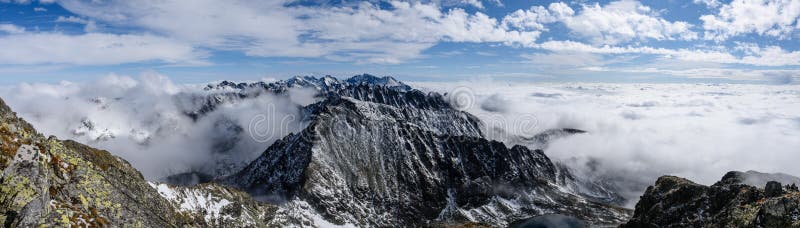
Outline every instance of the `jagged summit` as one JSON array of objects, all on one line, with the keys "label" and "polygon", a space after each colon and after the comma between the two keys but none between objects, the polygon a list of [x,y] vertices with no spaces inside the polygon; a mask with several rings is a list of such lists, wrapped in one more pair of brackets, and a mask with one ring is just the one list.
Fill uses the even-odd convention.
[{"label": "jagged summit", "polygon": [[[515,221],[545,214],[557,213],[575,217],[596,225],[619,224],[628,218],[630,211],[596,201],[592,196],[613,195],[602,188],[586,187],[564,166],[549,159],[542,150],[532,150],[522,146],[507,146],[501,142],[485,139],[482,123],[477,117],[455,108],[441,94],[421,92],[391,78],[360,75],[344,81],[331,77],[298,77],[271,83],[244,83],[222,82],[196,95],[203,107],[188,114],[196,118],[208,118],[204,113],[213,111],[218,105],[262,95],[291,96],[293,89],[312,89],[318,91],[317,102],[302,107],[302,119],[308,123],[301,131],[286,136],[272,144],[259,156],[231,175],[223,176],[208,176],[204,173],[187,173],[188,185],[204,181],[212,182],[191,187],[180,187],[147,182],[123,160],[110,156],[81,155],[85,147],[69,144],[63,156],[78,157],[88,161],[73,167],[80,171],[75,178],[93,179],[107,174],[103,167],[121,167],[125,172],[115,173],[90,188],[109,190],[113,196],[90,196],[132,206],[122,215],[132,214],[130,219],[144,219],[150,216],[161,216],[147,226],[239,224],[245,226],[316,225],[328,223],[367,226],[440,226],[474,223],[495,226],[503,226]],[[81,188],[57,181],[58,175],[39,175],[16,171],[27,178],[68,186],[59,202],[64,201],[72,208],[82,205]],[[100,217],[114,219],[114,225],[123,225],[128,221],[113,213],[113,208],[97,207]],[[27,211],[22,203],[11,211],[38,218],[53,215]],[[244,190],[270,204],[259,203],[232,188]],[[132,201],[114,197],[126,195],[115,191],[131,192],[136,195]],[[38,184],[35,190],[44,195],[47,184]],[[84,205],[82,213],[93,216],[92,208]],[[147,201],[135,197],[153,199],[154,205],[138,205]],[[576,132],[561,129],[557,131],[571,134]],[[93,171],[92,177],[79,176]],[[14,155],[1,158],[7,162]],[[553,138],[548,136],[539,141],[546,141]],[[229,147],[219,143],[221,150]],[[21,186],[16,182],[6,186]],[[3,142],[3,146],[15,144]]]},{"label": "jagged summit", "polygon": [[[362,97],[360,96],[354,96],[365,88],[381,89],[385,91],[400,92],[415,92],[421,94],[423,93],[413,89],[409,86],[389,76],[379,77],[367,74],[363,74],[354,76],[343,81],[329,75],[321,77],[309,76],[297,76],[284,80],[272,82],[266,82],[262,81],[247,83],[237,83],[229,81],[225,81],[215,84],[209,84],[203,90],[209,92],[204,94],[187,94],[188,98],[184,101],[187,107],[192,107],[185,111],[187,115],[195,119],[202,117],[203,115],[216,109],[218,105],[226,103],[234,103],[246,99],[258,97],[264,94],[281,95],[286,95],[287,91],[291,89],[310,89],[314,90],[321,96],[327,96],[331,94],[354,95],[353,97]],[[365,98],[375,98],[374,97],[363,97]]]},{"label": "jagged summit", "polygon": [[345,80],[340,80],[334,77],[327,75],[321,77],[311,76],[295,76],[288,79],[271,82],[265,82],[237,83],[229,81],[223,81],[219,83],[207,85],[204,89],[208,91],[214,90],[227,89],[244,90],[250,88],[259,88],[269,90],[275,92],[282,92],[289,88],[312,88],[321,91],[328,92],[343,88],[349,85],[359,85],[363,84],[375,86],[381,86],[397,90],[407,91],[413,88],[401,82],[390,76],[380,77],[368,74],[363,74],[350,77]]},{"label": "jagged summit", "polygon": [[412,89],[411,87],[399,81],[394,78],[389,76],[379,77],[373,75],[367,74],[363,74],[361,75],[357,75],[345,80],[347,83],[354,84],[361,84],[378,85],[383,86],[394,89],[406,91]]},{"label": "jagged summit", "polygon": [[[750,171],[746,172],[730,171],[721,180],[710,186],[704,186],[683,178],[672,176],[661,176],[653,186],[648,187],[636,206],[633,218],[621,227],[797,227],[800,223],[800,196],[796,184],[782,183],[771,179],[780,178],[798,179],[784,174],[776,175]],[[762,185],[755,186],[747,184],[751,178],[757,178],[764,181]]]},{"label": "jagged summit", "polygon": [[349,82],[344,89],[329,93],[319,102],[308,107],[310,115],[308,127],[297,134],[291,134],[273,144],[258,158],[236,174],[217,180],[275,201],[304,202],[320,213],[325,219],[338,224],[346,223],[367,226],[384,226],[450,224],[469,222],[503,225],[513,221],[547,213],[561,213],[575,216],[595,224],[611,224],[625,221],[628,211],[594,202],[577,191],[579,184],[566,168],[553,162],[540,150],[531,150],[522,146],[508,147],[500,142],[484,139],[480,120],[468,113],[455,109],[440,94],[426,94],[416,90],[395,89],[376,82],[376,76],[354,76],[353,83]]}]

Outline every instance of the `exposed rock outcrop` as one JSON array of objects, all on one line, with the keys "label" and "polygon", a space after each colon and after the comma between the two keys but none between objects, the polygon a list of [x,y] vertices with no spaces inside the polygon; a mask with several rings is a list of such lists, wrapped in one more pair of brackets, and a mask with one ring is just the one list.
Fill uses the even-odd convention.
[{"label": "exposed rock outcrop", "polygon": [[[62,227],[127,227],[131,226],[150,227],[210,226],[223,224],[236,225],[258,225],[271,220],[273,207],[253,200],[245,193],[215,185],[209,185],[179,190],[182,194],[162,195],[167,186],[148,183],[130,164],[106,151],[95,149],[70,140],[59,140],[54,137],[47,138],[40,134],[29,124],[17,116],[0,99],[0,171],[0,221],[6,227],[37,227],[41,224]],[[211,211],[201,205],[188,203],[187,197],[203,204],[224,201],[224,204],[214,204],[216,211]]]},{"label": "exposed rock outcrop", "polygon": [[790,185],[785,186],[775,181],[769,181],[763,188],[744,184],[749,173],[737,172],[733,171],[728,173],[718,182],[711,186],[700,185],[679,177],[669,176],[660,177],[653,186],[648,187],[646,191],[637,204],[633,218],[621,227],[796,227],[800,226],[800,194],[797,190],[796,186]]}]

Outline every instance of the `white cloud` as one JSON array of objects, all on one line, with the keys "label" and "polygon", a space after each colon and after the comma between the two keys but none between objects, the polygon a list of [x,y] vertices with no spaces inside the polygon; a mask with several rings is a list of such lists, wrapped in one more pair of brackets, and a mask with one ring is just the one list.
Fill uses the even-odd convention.
[{"label": "white cloud", "polygon": [[[36,1],[32,0],[0,0],[0,3],[6,3],[25,4],[29,4]],[[38,2],[41,4],[50,4],[55,2],[57,0],[39,0]]]},{"label": "white cloud", "polygon": [[691,30],[692,25],[682,21],[671,22],[662,18],[653,10],[637,1],[629,0],[613,1],[602,7],[599,3],[582,5],[581,9],[577,14],[573,9],[563,2],[551,3],[546,10],[543,6],[534,6],[527,10],[518,10],[504,17],[502,25],[506,28],[516,28],[546,30],[546,24],[557,22],[562,22],[575,34],[587,39],[594,44],[618,44],[632,41],[663,40],[692,40],[697,39],[697,33]]},{"label": "white cloud", "polygon": [[[108,150],[132,163],[148,180],[157,180],[167,175],[191,171],[200,171],[208,174],[233,171],[260,155],[274,140],[302,129],[299,116],[299,105],[306,105],[308,100],[313,100],[313,94],[298,90],[290,90],[291,97],[263,95],[255,98],[223,105],[199,119],[193,121],[185,112],[198,110],[205,100],[193,100],[198,97],[210,96],[221,91],[204,91],[201,86],[175,84],[164,76],[151,72],[147,72],[135,79],[130,77],[113,75],[88,83],[30,84],[24,83],[16,86],[0,88],[0,94],[7,104],[44,134],[57,136],[63,139],[72,139],[99,148]],[[251,125],[251,121],[259,115],[270,115],[263,124]],[[264,136],[257,140],[250,135]],[[296,116],[291,121],[285,116]]]},{"label": "white cloud", "polygon": [[[224,50],[238,50],[253,56],[322,57],[336,60],[343,59],[367,62],[396,63],[421,56],[421,51],[440,42],[489,42],[510,45],[532,45],[538,37],[541,31],[525,29],[510,30],[503,27],[496,19],[479,12],[469,13],[462,9],[455,8],[445,11],[436,3],[390,1],[390,8],[381,8],[375,3],[363,2],[357,5],[308,7],[295,5],[287,6],[284,1],[239,1],[235,3],[215,1],[194,1],[190,6],[179,1],[160,1],[148,4],[126,1],[91,2],[74,0],[67,0],[60,3],[67,9],[82,16],[114,24],[140,27],[199,46]],[[406,47],[397,51],[396,47]]]},{"label": "white cloud", "polygon": [[564,23],[574,32],[588,39],[593,43],[598,44],[616,44],[635,40],[644,41],[648,39],[661,40],[692,40],[697,38],[697,34],[689,29],[693,26],[686,22],[679,21],[675,22],[671,22],[659,17],[653,10],[637,1],[630,0],[614,1],[604,6],[602,6],[596,3],[592,5],[583,5],[581,12],[574,16],[565,18]]},{"label": "white cloud", "polygon": [[89,22],[88,20],[73,16],[63,17],[65,16],[60,16],[54,21],[59,22],[77,23],[80,24],[86,24]]},{"label": "white cloud", "polygon": [[0,24],[0,32],[3,32],[11,34],[17,34],[24,33],[25,31],[25,29],[21,27],[11,24]]},{"label": "white cloud", "polygon": [[547,30],[545,24],[553,23],[571,16],[575,13],[570,7],[563,3],[559,2],[550,4],[549,9],[542,6],[534,6],[527,10],[518,10],[504,17],[502,21],[503,28],[517,28],[526,29]]},{"label": "white cloud", "polygon": [[98,27],[95,21],[93,20],[89,20],[73,16],[63,17],[65,16],[60,16],[56,19],[56,23],[57,22],[76,23],[85,25],[84,30],[87,33],[96,31]]},{"label": "white cloud", "polygon": [[800,51],[788,51],[776,46],[769,46],[762,48],[757,48],[750,52],[738,57],[728,52],[713,50],[685,49],[675,49],[659,48],[644,46],[594,46],[583,43],[571,41],[548,41],[537,45],[537,47],[543,49],[551,51],[569,51],[584,52],[602,54],[646,54],[659,55],[665,58],[682,60],[692,62],[707,62],[731,64],[744,64],[758,66],[795,66],[800,65]]},{"label": "white cloud", "polygon": [[[522,131],[525,135],[548,129],[570,127],[588,131],[588,133],[558,139],[543,150],[547,156],[566,163],[580,174],[619,184],[623,193],[634,203],[647,187],[662,175],[677,175],[705,184],[713,184],[729,170],[757,170],[765,172],[782,172],[800,176],[800,168],[795,163],[800,157],[796,150],[800,145],[800,124],[796,121],[800,113],[800,103],[795,101],[800,92],[800,85],[674,84],[539,83],[535,84],[477,81],[471,82],[415,83],[442,92],[463,86],[474,89],[476,101],[490,100],[494,96],[501,97],[506,111],[501,113],[484,110],[478,105],[473,105],[468,111],[488,122],[487,127],[499,127],[514,131],[523,116],[536,117],[535,131]],[[503,134],[489,134],[503,140]]]},{"label": "white cloud", "polygon": [[[659,11],[632,0],[622,0],[603,4],[584,4],[575,10],[563,2],[552,3],[547,6],[534,6],[524,10],[517,10],[501,18],[493,18],[479,11],[473,12],[459,8],[442,8],[446,6],[483,5],[483,1],[448,0],[434,1],[391,1],[387,3],[364,2],[333,5],[305,6],[281,0],[261,1],[242,0],[234,2],[202,0],[188,4],[175,0],[150,2],[146,4],[134,1],[97,1],[63,0],[60,5],[79,16],[61,16],[55,22],[83,23],[86,33],[97,32],[98,25],[134,27],[194,49],[201,49],[240,51],[250,56],[273,57],[308,57],[360,63],[399,63],[423,57],[423,52],[441,42],[491,43],[517,47],[533,47],[556,51],[580,51],[601,54],[627,54],[632,53],[660,55],[669,59],[764,66],[798,65],[797,52],[789,51],[776,46],[763,46],[756,51],[737,56],[724,50],[715,49],[707,50],[654,48],[639,45],[654,40],[696,40],[698,36],[691,24],[681,21],[668,21],[659,15]],[[553,41],[537,44],[539,38],[554,23],[562,23],[574,35],[584,39],[588,44],[565,41]],[[794,3],[788,4],[781,16],[768,17],[791,17]],[[727,12],[735,2],[720,7],[720,12]],[[627,43],[637,46],[621,47]]]},{"label": "white cloud", "polygon": [[35,7],[34,10],[36,12],[46,12],[47,10],[46,8],[40,7]]},{"label": "white cloud", "polygon": [[480,9],[484,9],[484,7],[481,1],[479,0],[462,0],[462,3],[468,5],[470,5],[476,8]]},{"label": "white cloud", "polygon": [[527,59],[532,64],[542,65],[550,67],[555,66],[577,67],[586,66],[593,66],[604,65],[608,61],[605,61],[602,55],[586,52],[579,52],[565,51],[563,52],[556,52],[544,54],[545,53],[529,54],[525,54],[520,57]]},{"label": "white cloud", "polygon": [[699,18],[703,23],[703,27],[706,31],[705,38],[721,41],[737,35],[752,33],[764,36],[776,37],[780,39],[788,39],[796,32],[798,24],[797,21],[800,16],[800,1],[790,0],[735,0],[727,4],[721,6],[716,14],[712,15],[704,15]]},{"label": "white cloud", "polygon": [[707,7],[715,8],[721,5],[722,4],[718,1],[720,0],[693,0],[693,3],[698,4],[703,4],[709,6]]},{"label": "white cloud", "polygon": [[[485,9],[484,2],[499,6],[504,6],[500,0],[420,0],[415,2],[419,2],[429,4],[433,4],[445,7],[462,7],[464,6],[473,7],[477,9]],[[371,2],[380,2],[374,0]]]},{"label": "white cloud", "polygon": [[65,64],[88,65],[118,64],[135,62],[158,61],[179,64],[203,64],[206,54],[188,45],[165,38],[152,35],[121,35],[94,33],[79,35],[69,35],[58,33],[17,33],[0,37],[0,63],[7,64]]},{"label": "white cloud", "polygon": [[754,70],[750,69],[718,68],[694,67],[686,69],[677,69],[673,67],[639,67],[633,68],[629,67],[625,68],[593,67],[580,68],[587,71],[596,71],[624,73],[659,74],[664,74],[688,78],[707,79],[724,79],[770,83],[775,84],[791,84],[800,81],[800,70]]}]

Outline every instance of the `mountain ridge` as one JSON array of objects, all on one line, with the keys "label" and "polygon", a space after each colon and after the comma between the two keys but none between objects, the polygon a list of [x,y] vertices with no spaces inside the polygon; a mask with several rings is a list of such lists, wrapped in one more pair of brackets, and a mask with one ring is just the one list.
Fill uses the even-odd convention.
[{"label": "mountain ridge", "polygon": [[[522,146],[506,147],[503,143],[484,139],[480,121],[470,114],[452,108],[442,95],[361,83],[356,85],[348,85],[338,92],[330,92],[324,100],[312,106],[311,123],[300,133],[290,135],[272,145],[262,155],[239,172],[218,181],[252,192],[286,200],[301,200],[308,203],[332,222],[376,226],[390,226],[402,224],[427,225],[444,222],[480,222],[490,224],[505,224],[518,219],[551,212],[574,214],[597,223],[622,222],[627,211],[592,203],[575,191],[563,189],[576,185],[574,179],[564,167],[552,163],[541,150],[530,150]],[[546,195],[552,201],[530,198],[537,194]],[[408,188],[417,185],[423,190]],[[526,193],[511,193],[517,189]]]},{"label": "mountain ridge", "polygon": [[[532,216],[548,213],[563,213],[577,216],[596,224],[617,224],[628,218],[628,210],[599,203],[577,191],[577,183],[564,166],[553,162],[541,151],[485,139],[480,120],[470,114],[453,108],[443,95],[415,90],[390,77],[364,77],[344,83],[334,78],[295,78],[273,84],[278,94],[289,86],[320,89],[322,101],[304,107],[306,117],[311,123],[299,133],[288,135],[272,145],[251,165],[233,175],[205,184],[183,187],[145,181],[141,174],[122,159],[73,141],[60,141],[53,137],[46,139],[4,105],[0,105],[4,126],[11,123],[14,127],[0,128],[3,137],[3,193],[0,201],[10,208],[2,212],[4,221],[16,227],[55,222],[63,225],[100,224],[120,226],[145,220],[144,226],[219,226],[223,224],[237,224],[243,226],[268,226],[292,224],[351,224],[369,226],[410,225],[440,226],[464,224],[502,225]],[[221,91],[236,99],[246,99],[249,93],[259,94],[270,91],[252,92],[247,84],[223,82]],[[86,184],[76,187],[65,179],[85,180]],[[47,202],[57,202],[58,210],[51,210]],[[240,188],[254,194],[255,198],[233,188]],[[44,181],[31,184],[22,179]],[[266,166],[260,161],[274,162]]]}]

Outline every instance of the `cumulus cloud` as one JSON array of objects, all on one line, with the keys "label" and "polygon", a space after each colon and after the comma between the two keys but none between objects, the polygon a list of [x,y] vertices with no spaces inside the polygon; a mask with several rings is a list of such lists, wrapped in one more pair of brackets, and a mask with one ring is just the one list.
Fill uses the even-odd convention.
[{"label": "cumulus cloud", "polygon": [[[105,149],[129,161],[149,179],[160,179],[169,175],[187,172],[197,172],[214,175],[224,174],[232,171],[261,154],[268,145],[289,133],[298,131],[304,126],[299,117],[300,107],[313,100],[313,93],[291,90],[292,97],[263,95],[256,98],[225,104],[195,120],[185,113],[199,109],[205,100],[201,98],[222,92],[202,90],[202,85],[181,85],[172,83],[167,77],[153,73],[144,73],[138,78],[112,75],[93,82],[83,83],[64,82],[57,84],[22,84],[0,89],[0,95],[19,115],[31,123],[42,133],[55,135],[62,139],[72,139],[98,148]],[[252,124],[255,118],[260,118],[258,124]]]},{"label": "cumulus cloud", "polygon": [[582,5],[581,10],[577,13],[564,2],[551,3],[546,10],[543,6],[535,6],[527,10],[518,10],[504,18],[503,25],[507,27],[533,28],[541,30],[545,28],[544,24],[558,22],[562,22],[573,32],[587,39],[595,44],[618,44],[635,40],[640,41],[645,41],[649,39],[658,40],[690,40],[697,39],[697,33],[691,30],[692,25],[682,21],[671,22],[662,18],[653,10],[637,1],[629,0],[614,1],[602,6],[598,3]]},{"label": "cumulus cloud", "polygon": [[[198,50],[239,51],[250,56],[273,57],[307,57],[361,63],[379,63],[394,64],[424,57],[424,51],[442,42],[487,43],[510,46],[573,51],[556,57],[563,57],[578,51],[608,54],[653,54],[695,62],[711,61],[720,63],[765,66],[797,65],[799,53],[776,46],[763,45],[758,51],[739,56],[722,49],[708,49],[700,47],[684,49],[657,48],[637,45],[651,41],[674,40],[695,40],[700,35],[692,29],[697,27],[684,21],[670,21],[661,16],[660,11],[633,0],[613,1],[605,4],[585,3],[574,8],[562,2],[516,10],[506,15],[493,17],[481,12],[487,2],[497,5],[503,4],[493,1],[457,0],[365,2],[351,2],[309,5],[284,0],[226,2],[206,0],[195,1],[190,5],[175,0],[143,3],[138,1],[118,1],[63,0],[58,3],[76,16],[60,16],[55,22],[84,24],[86,33],[96,33],[99,24],[112,27],[131,28],[148,34],[102,34],[107,40],[118,40],[122,47],[131,46],[123,36],[137,36],[147,44],[169,42],[174,48],[152,50],[164,50],[160,55],[143,58],[122,58],[109,64],[158,60],[171,63],[179,59],[195,62],[204,57]],[[703,16],[705,36],[725,36],[753,31],[760,34],[786,36],[796,23],[796,2],[775,0],[766,2],[760,6],[753,2],[736,1],[719,6],[719,14]],[[536,43],[540,36],[550,31],[555,23],[563,24],[573,38],[579,38],[582,42],[566,40]],[[40,51],[41,46],[23,45],[17,48],[28,56],[40,52],[40,59],[47,60],[52,49]],[[769,17],[761,17],[750,25],[736,15],[751,11],[763,12]],[[25,34],[24,28],[2,25],[3,33]],[[59,40],[84,41],[85,35],[62,35]],[[95,61],[106,65],[104,55],[89,55],[82,58],[99,58]],[[702,4],[716,5],[720,2],[702,0]],[[100,46],[96,52],[104,52],[106,46]],[[616,45],[635,43],[637,47]],[[36,32],[41,36],[54,34]],[[17,60],[3,63],[18,64]],[[542,56],[530,55],[540,60]]]},{"label": "cumulus cloud", "polygon": [[165,38],[152,35],[120,35],[100,33],[91,33],[80,35],[68,35],[60,33],[35,33],[20,32],[0,37],[0,63],[9,64],[65,64],[88,65],[116,64],[136,62],[155,61],[178,64],[204,64],[205,53],[189,45]]},{"label": "cumulus cloud", "polygon": [[693,3],[698,4],[703,4],[709,7],[714,8],[715,8],[722,4],[717,0],[693,0]]},{"label": "cumulus cloud", "polygon": [[11,24],[0,24],[0,32],[4,32],[10,34],[17,34],[24,33],[25,31],[25,29],[21,27]]},{"label": "cumulus cloud", "polygon": [[394,63],[420,57],[422,51],[440,42],[490,42],[511,45],[531,45],[538,37],[541,31],[522,29],[511,30],[502,27],[499,21],[480,12],[468,13],[462,8],[453,8],[445,11],[436,3],[389,1],[390,8],[377,3],[363,2],[355,5],[308,7],[281,1],[239,1],[235,3],[215,1],[195,1],[189,6],[179,1],[161,1],[147,4],[131,1],[92,1],[67,0],[59,2],[67,9],[82,16],[112,24],[134,26],[143,28],[200,46],[224,50],[237,50],[253,56],[310,57],[323,57],[335,60],[341,60],[384,63]]},{"label": "cumulus cloud", "polygon": [[727,39],[731,37],[743,34],[753,33],[764,36],[776,37],[782,39],[790,39],[798,28],[798,18],[800,18],[800,2],[789,0],[765,0],[761,1],[739,0],[734,0],[729,3],[721,6],[716,14],[703,15],[699,18],[703,23],[703,27],[706,31],[705,38],[719,41]]},{"label": "cumulus cloud", "polygon": [[[487,122],[487,126],[507,128],[518,134],[531,133],[516,127],[518,121],[530,122],[518,116],[532,116],[536,118],[535,132],[556,128],[576,128],[588,132],[552,141],[544,151],[548,156],[566,164],[580,175],[613,183],[625,194],[631,207],[648,185],[652,185],[660,175],[678,175],[703,184],[713,184],[729,170],[755,170],[765,172],[782,172],[800,177],[800,169],[795,163],[800,157],[796,150],[800,145],[800,126],[797,121],[800,114],[800,104],[795,102],[800,94],[800,85],[690,84],[603,84],[585,83],[553,84],[507,84],[482,81],[457,83],[416,83],[415,85],[438,91],[446,91],[455,87],[473,87],[477,102],[498,95],[509,103],[504,113],[487,111],[477,105],[468,110]],[[504,141],[503,135],[488,135]],[[558,96],[545,96],[545,94],[558,94]]]},{"label": "cumulus cloud", "polygon": [[652,39],[657,40],[691,40],[697,38],[697,34],[690,30],[691,26],[689,23],[680,21],[671,22],[659,17],[653,10],[637,1],[629,0],[610,2],[609,4],[602,6],[597,3],[593,5],[584,5],[582,11],[574,17],[567,17],[564,23],[573,31],[589,39],[592,43],[599,44],[616,44],[630,41],[635,39],[640,40]]},{"label": "cumulus cloud", "polygon": [[574,12],[570,7],[560,1],[559,3],[551,3],[548,8],[541,6],[534,6],[527,10],[518,10],[504,17],[502,21],[503,27],[508,28],[512,28],[512,27],[529,29],[546,30],[545,24],[553,23],[567,18],[573,16]]}]

